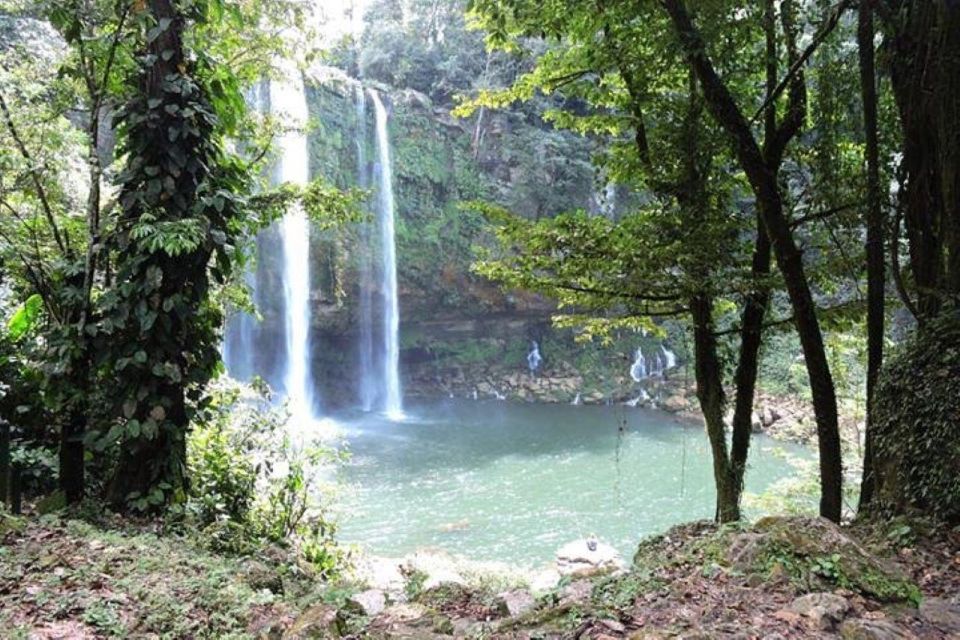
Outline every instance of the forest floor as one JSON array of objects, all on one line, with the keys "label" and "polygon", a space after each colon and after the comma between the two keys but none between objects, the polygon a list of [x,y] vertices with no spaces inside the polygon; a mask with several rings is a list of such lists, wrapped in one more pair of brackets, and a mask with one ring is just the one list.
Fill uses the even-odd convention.
[{"label": "forest floor", "polygon": [[535,595],[520,587],[505,592],[448,581],[426,588],[421,576],[412,576],[402,593],[382,593],[354,583],[322,584],[275,552],[253,559],[225,557],[203,550],[190,539],[152,533],[149,526],[123,529],[120,522],[95,525],[54,515],[20,518],[0,515],[0,638],[41,638],[161,637],[168,638],[562,638],[845,638],[849,639],[960,638],[960,531],[903,522],[840,528],[819,519],[769,517],[752,526],[718,528],[706,522],[683,525],[642,543],[630,568],[613,575],[565,578],[556,588]]}]

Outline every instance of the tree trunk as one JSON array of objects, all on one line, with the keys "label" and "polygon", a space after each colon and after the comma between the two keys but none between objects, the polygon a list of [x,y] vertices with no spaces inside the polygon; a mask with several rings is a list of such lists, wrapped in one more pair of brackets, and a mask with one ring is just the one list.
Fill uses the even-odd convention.
[{"label": "tree trunk", "polygon": [[863,469],[859,507],[861,511],[870,504],[874,493],[875,484],[873,458],[872,402],[883,359],[885,292],[884,222],[881,204],[879,162],[877,99],[874,52],[874,31],[871,0],[861,0],[859,17],[858,36],[859,60],[864,121],[867,202],[866,221],[867,232],[866,253],[868,287],[867,296],[867,378],[866,382],[867,412]]},{"label": "tree trunk", "polygon": [[842,465],[835,390],[815,306],[800,251],[796,245],[789,222],[786,218],[776,175],[767,166],[749,125],[707,55],[705,45],[681,0],[662,0],[686,53],[698,75],[710,112],[732,137],[736,155],[752,187],[763,222],[792,304],[796,327],[801,341],[811,387],[819,438],[821,492],[820,515],[834,521],[839,521],[842,508]]},{"label": "tree trunk", "polygon": [[693,324],[696,388],[711,448],[715,482],[717,494],[716,520],[722,523],[740,520],[739,500],[740,491],[730,465],[724,421],[725,398],[722,384],[721,369],[713,323],[713,301],[707,293],[700,293],[689,302]]},{"label": "tree trunk", "polygon": [[[83,499],[85,488],[84,451],[84,434],[86,430],[88,403],[84,400],[72,400],[66,423],[61,428],[59,451],[59,486],[64,495],[67,504],[77,504]],[[76,377],[82,381],[77,389],[86,389],[88,384],[86,371]]]},{"label": "tree trunk", "polygon": [[951,0],[901,0],[884,14],[892,85],[899,112],[903,137],[903,166],[907,181],[901,195],[910,253],[911,274],[916,288],[918,320],[921,324],[938,315],[944,306],[956,306],[960,301],[960,128],[957,124],[960,120],[960,5]]},{"label": "tree trunk", "polygon": [[[759,365],[760,349],[762,344],[763,324],[769,302],[770,294],[768,289],[758,283],[757,288],[747,296],[741,320],[740,345],[738,361],[735,376],[736,399],[734,408],[731,462],[735,482],[738,488],[742,492],[752,427],[752,419]],[[771,256],[770,245],[762,225],[758,225],[757,240],[753,260],[753,276],[758,280],[769,275]]]},{"label": "tree trunk", "polygon": [[[151,420],[158,425],[154,437],[129,437],[122,441],[120,458],[107,489],[107,499],[115,508],[124,509],[132,496],[145,498],[159,489],[164,501],[185,485],[185,436],[189,425],[184,382],[156,382],[155,375],[148,384],[153,385],[153,403],[140,402],[134,417],[142,424]],[[171,77],[185,75],[187,64],[183,45],[184,19],[173,0],[149,0],[148,5],[153,21],[165,27],[147,42],[147,52],[151,59],[141,77],[141,96],[167,103],[177,98],[165,88]],[[186,295],[192,302],[206,294],[205,273],[210,256],[209,250],[202,249],[173,258],[159,251],[133,269],[133,279],[142,278],[145,271],[155,266],[164,274],[163,282],[155,297],[159,300],[170,300],[176,295]],[[177,310],[173,309],[165,318],[167,326],[162,333],[139,334],[149,358],[176,363],[182,373],[191,366],[184,354],[185,349],[196,349]],[[184,204],[194,201],[199,184],[198,172],[181,171],[167,177],[180,182],[179,199],[166,200],[160,207],[171,206],[172,212],[164,211],[162,215],[178,218],[189,208]],[[166,167],[163,146],[152,150],[159,157],[143,161]],[[163,501],[150,500],[149,508],[158,508]],[[206,163],[208,158],[195,157],[189,159]],[[154,416],[158,409],[163,410],[163,416]],[[138,210],[134,210],[126,215],[138,215]]]}]

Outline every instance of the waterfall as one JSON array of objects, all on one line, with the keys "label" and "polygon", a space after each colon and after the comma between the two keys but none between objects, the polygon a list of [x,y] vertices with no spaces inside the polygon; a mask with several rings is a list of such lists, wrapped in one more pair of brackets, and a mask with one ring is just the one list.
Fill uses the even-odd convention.
[{"label": "waterfall", "polygon": [[646,361],[640,347],[636,351],[635,359],[630,368],[629,372],[631,377],[636,383],[648,377]]},{"label": "waterfall", "polygon": [[534,375],[539,368],[542,361],[538,343],[533,340],[531,351],[528,353],[527,358],[528,367],[532,376]]},{"label": "waterfall", "polygon": [[668,370],[674,368],[676,365],[676,356],[673,352],[668,349],[663,345],[661,345],[661,350],[665,361],[664,370]]},{"label": "waterfall", "polygon": [[396,262],[395,229],[395,212],[387,112],[378,93],[371,89],[370,94],[374,105],[378,159],[378,218],[381,235],[383,315],[384,343],[384,355],[382,365],[382,378],[384,386],[384,411],[392,417],[402,417],[402,398],[399,377],[399,311]]},{"label": "waterfall", "polygon": [[[246,381],[259,374],[258,368],[259,362],[256,353],[259,338],[257,317],[244,311],[234,310],[229,316],[224,332],[224,337],[221,347],[221,353],[224,365],[232,378]],[[265,113],[269,107],[268,86],[266,82],[259,82],[245,91],[245,100],[252,110],[260,114]],[[253,299],[254,306],[258,305],[258,291],[256,285],[256,270],[248,268],[243,277],[246,285]]]},{"label": "waterfall", "polygon": [[[360,325],[359,352],[359,393],[361,408],[365,411],[372,411],[377,395],[377,374],[374,363],[373,316],[373,296],[374,268],[372,257],[374,233],[371,223],[365,222],[359,227],[361,244],[360,259],[359,321]],[[366,96],[362,85],[357,85],[355,98],[357,125],[355,137],[357,160],[358,186],[362,189],[368,188],[369,182],[366,155],[367,130],[366,123]]]},{"label": "waterfall", "polygon": [[[284,307],[285,355],[282,372],[282,380],[289,404],[292,420],[299,422],[313,421],[314,417],[309,337],[310,317],[310,275],[309,252],[310,225],[304,210],[298,205],[289,210],[280,223],[280,233],[283,249],[282,272]],[[277,177],[279,182],[305,185],[309,180],[309,160],[306,130],[308,111],[302,78],[297,70],[290,70],[286,78],[272,81],[270,85],[270,101],[272,114],[290,127],[279,137],[278,146],[280,150]]]}]

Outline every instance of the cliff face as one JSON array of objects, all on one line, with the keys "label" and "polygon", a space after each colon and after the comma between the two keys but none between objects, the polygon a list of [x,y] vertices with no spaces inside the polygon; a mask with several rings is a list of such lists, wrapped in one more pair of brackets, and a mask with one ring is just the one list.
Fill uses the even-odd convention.
[{"label": "cliff face", "polygon": [[[472,200],[494,201],[533,218],[561,209],[596,207],[590,141],[570,134],[553,131],[517,112],[486,113],[479,122],[455,119],[449,114],[453,104],[437,104],[420,92],[377,85],[365,87],[336,68],[316,67],[307,74],[307,96],[313,128],[309,137],[311,172],[340,187],[369,189],[376,157],[372,108],[362,108],[357,96],[371,88],[380,92],[390,112],[390,135],[396,210],[396,244],[401,317],[401,359],[406,392],[438,393],[448,385],[439,371],[474,360],[493,366],[509,358],[522,367],[531,340],[547,337],[553,302],[522,292],[506,292],[470,271],[476,247],[491,243],[486,221],[461,205]],[[360,299],[363,289],[379,292],[379,277],[362,269],[381,249],[360,224],[333,232],[315,232],[311,240],[311,259],[314,373],[325,397],[347,405],[355,399]],[[269,292],[281,291],[278,238],[268,231],[260,240],[260,262],[256,284],[264,334],[282,338],[282,300]],[[269,355],[263,357],[261,369],[272,370]],[[546,145],[563,144],[563,150],[544,149]],[[561,153],[564,161],[555,163],[553,155]]]}]

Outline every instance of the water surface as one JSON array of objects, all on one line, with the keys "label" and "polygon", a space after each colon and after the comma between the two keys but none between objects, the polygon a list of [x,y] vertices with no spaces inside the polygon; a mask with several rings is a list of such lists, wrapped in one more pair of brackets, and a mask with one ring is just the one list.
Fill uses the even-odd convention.
[{"label": "water surface", "polygon": [[[530,566],[551,560],[558,546],[593,533],[629,557],[639,539],[681,522],[713,517],[714,497],[708,443],[702,427],[660,412],[636,408],[529,404],[493,401],[451,400],[419,403],[407,408],[407,420],[395,423],[380,415],[339,416],[353,459],[341,473],[348,486],[341,501],[348,508],[341,522],[340,539],[360,544],[376,555],[397,556],[425,547],[439,548],[477,560],[498,560]],[[754,435],[746,482],[748,491],[759,492],[793,471],[781,453],[810,455],[798,447]]]}]

